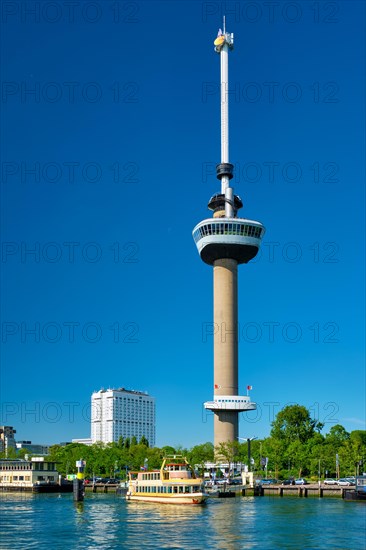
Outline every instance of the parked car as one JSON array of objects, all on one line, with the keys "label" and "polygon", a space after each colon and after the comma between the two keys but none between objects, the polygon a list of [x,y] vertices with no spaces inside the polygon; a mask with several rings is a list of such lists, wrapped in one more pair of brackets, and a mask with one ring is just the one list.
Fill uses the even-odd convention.
[{"label": "parked car", "polygon": [[229,484],[229,480],[226,478],[221,478],[216,480],[216,484],[219,485]]},{"label": "parked car", "polygon": [[240,485],[242,484],[242,480],[240,479],[230,479],[228,482],[229,485]]},{"label": "parked car", "polygon": [[304,478],[299,478],[295,480],[295,485],[303,485],[308,484],[308,481]]},{"label": "parked car", "polygon": [[335,485],[337,484],[337,480],[333,478],[328,478],[324,479],[323,483],[326,485]]},{"label": "parked car", "polygon": [[213,487],[214,483],[215,482],[211,480],[207,480],[204,482],[204,486],[207,488],[209,488]]},{"label": "parked car", "polygon": [[287,479],[283,481],[282,481],[281,485],[295,485],[295,480],[292,478],[288,479]]},{"label": "parked car", "polygon": [[346,478],[340,478],[338,481],[338,485],[341,486],[348,486],[355,485],[355,481],[352,480],[354,479]]},{"label": "parked car", "polygon": [[260,479],[258,483],[262,485],[271,485],[276,484],[279,482],[275,479]]}]

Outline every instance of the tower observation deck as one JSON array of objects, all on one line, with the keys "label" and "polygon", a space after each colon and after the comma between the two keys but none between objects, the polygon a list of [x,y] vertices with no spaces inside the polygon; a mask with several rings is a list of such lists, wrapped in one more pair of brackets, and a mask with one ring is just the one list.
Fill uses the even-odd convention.
[{"label": "tower observation deck", "polygon": [[241,198],[235,194],[230,182],[233,177],[233,166],[229,161],[229,127],[228,82],[228,53],[233,49],[234,35],[226,31],[224,17],[224,28],[219,30],[218,35],[214,42],[215,50],[220,56],[221,100],[221,161],[216,168],[216,174],[221,183],[221,190],[210,198],[208,208],[213,212],[213,216],[198,223],[193,230],[193,237],[201,258],[205,263],[213,266],[214,278],[214,399],[204,403],[204,407],[214,412],[214,445],[230,441],[236,441],[238,437],[238,428],[239,412],[256,409],[256,404],[252,402],[248,396],[239,395],[238,380],[238,292],[237,269],[239,264],[245,264],[255,257],[259,249],[265,230],[264,226],[258,221],[238,217],[237,213],[243,206]]}]

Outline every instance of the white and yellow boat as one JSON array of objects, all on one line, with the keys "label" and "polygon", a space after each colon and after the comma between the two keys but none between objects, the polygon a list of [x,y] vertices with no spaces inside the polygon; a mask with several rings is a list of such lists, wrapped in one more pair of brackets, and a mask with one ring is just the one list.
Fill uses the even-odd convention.
[{"label": "white and yellow boat", "polygon": [[197,476],[185,457],[175,455],[164,458],[161,468],[158,470],[134,472],[129,472],[128,490],[126,496],[126,501],[136,501],[160,503],[175,504],[187,504],[192,505],[204,503],[208,496],[204,491],[204,486],[203,479]]}]

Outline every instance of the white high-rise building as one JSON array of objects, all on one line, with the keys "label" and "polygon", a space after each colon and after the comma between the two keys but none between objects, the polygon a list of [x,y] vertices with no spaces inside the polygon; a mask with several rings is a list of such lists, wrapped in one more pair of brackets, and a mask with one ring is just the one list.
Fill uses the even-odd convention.
[{"label": "white high-rise building", "polygon": [[111,442],[117,442],[121,436],[124,438],[131,438],[135,436],[138,443],[143,435],[148,441],[150,447],[155,447],[155,399],[144,392],[129,390],[122,388],[102,390],[92,393],[91,402],[92,407],[91,424],[91,438],[93,443],[98,442],[108,443]]},{"label": "white high-rise building", "polygon": [[15,440],[14,435],[17,431],[11,426],[0,426],[0,453],[4,453],[7,458],[9,449],[13,449],[16,450],[16,444]]}]

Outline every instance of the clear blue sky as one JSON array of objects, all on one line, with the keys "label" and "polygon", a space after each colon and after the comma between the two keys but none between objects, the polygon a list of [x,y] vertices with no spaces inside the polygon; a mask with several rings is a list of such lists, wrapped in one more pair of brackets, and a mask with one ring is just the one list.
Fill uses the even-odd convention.
[{"label": "clear blue sky", "polygon": [[360,1],[275,3],[270,9],[266,2],[235,2],[235,14],[221,2],[182,2],[178,1],[112,2],[106,0],[66,7],[64,2],[26,3],[41,6],[35,15],[24,11],[25,2],[2,3],[2,344],[1,371],[2,423],[15,426],[18,438],[40,443],[52,443],[90,435],[90,394],[104,386],[145,390],[157,399],[157,443],[190,446],[213,439],[213,418],[204,413],[203,402],[213,395],[213,341],[204,331],[212,319],[212,269],[200,260],[190,233],[197,222],[211,215],[205,205],[219,187],[212,168],[220,159],[219,94],[219,57],[212,48],[224,10],[227,14],[227,29],[235,34],[235,50],[230,56],[230,158],[236,166],[235,190],[244,200],[243,216],[261,221],[267,229],[260,257],[249,265],[239,267],[240,389],[252,384],[251,398],[258,403],[258,412],[240,418],[240,437],[268,435],[273,414],[289,403],[305,404],[327,429],[339,422],[348,430],[365,429],[364,284],[365,80],[365,4]]}]

